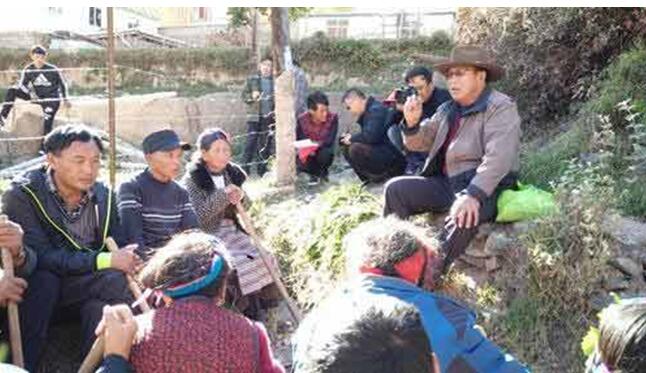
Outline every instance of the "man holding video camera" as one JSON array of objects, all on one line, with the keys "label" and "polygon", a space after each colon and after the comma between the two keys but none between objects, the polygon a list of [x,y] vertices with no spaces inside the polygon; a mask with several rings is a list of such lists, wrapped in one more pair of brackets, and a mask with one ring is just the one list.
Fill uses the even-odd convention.
[{"label": "man holding video camera", "polygon": [[[451,99],[449,92],[445,89],[438,88],[434,86],[432,79],[433,74],[431,69],[423,66],[416,66],[407,71],[405,78],[406,86],[396,90],[394,93],[395,109],[401,111],[408,97],[414,96],[412,109],[408,117],[401,120],[403,126],[410,125],[418,125],[423,120],[432,117],[441,104]],[[410,151],[406,149],[403,143],[400,126],[394,125],[388,129],[388,136],[392,143],[406,155],[406,165],[405,174],[410,175],[418,174],[424,164],[427,153]]]}]

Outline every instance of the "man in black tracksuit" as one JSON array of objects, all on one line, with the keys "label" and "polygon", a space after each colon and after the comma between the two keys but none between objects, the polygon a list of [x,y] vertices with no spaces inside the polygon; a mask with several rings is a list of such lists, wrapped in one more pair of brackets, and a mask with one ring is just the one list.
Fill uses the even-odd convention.
[{"label": "man in black tracksuit", "polygon": [[120,224],[114,194],[102,183],[96,181],[100,167],[101,143],[100,138],[83,126],[65,126],[57,128],[46,137],[44,144],[48,167],[29,171],[14,180],[9,190],[4,194],[2,206],[4,213],[24,230],[24,244],[37,253],[37,268],[27,279],[28,287],[20,307],[21,325],[26,366],[28,371],[36,371],[40,355],[45,345],[48,329],[51,321],[80,318],[82,333],[82,355],[88,352],[95,338],[94,331],[102,316],[103,306],[131,302],[124,273],[132,273],[140,263],[132,248],[125,248],[113,253],[106,252],[105,242],[107,237],[113,237],[120,246],[125,241]]},{"label": "man in black tracksuit", "polygon": [[0,114],[0,127],[3,126],[13,106],[15,99],[31,100],[31,92],[35,95],[38,104],[40,105],[43,111],[43,134],[46,135],[51,132],[55,116],[60,106],[60,101],[63,100],[65,107],[71,106],[67,100],[66,85],[57,67],[46,62],[47,51],[41,46],[36,46],[31,49],[31,58],[33,62],[26,66],[21,75],[18,85],[8,89]]}]

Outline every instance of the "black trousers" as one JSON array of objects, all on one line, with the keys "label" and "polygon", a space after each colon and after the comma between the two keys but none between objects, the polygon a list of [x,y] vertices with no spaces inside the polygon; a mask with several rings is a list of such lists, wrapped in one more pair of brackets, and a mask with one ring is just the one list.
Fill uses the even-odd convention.
[{"label": "black trousers", "polygon": [[251,164],[257,157],[257,171],[260,176],[264,175],[267,170],[267,161],[275,152],[275,142],[274,135],[268,133],[270,124],[274,123],[274,118],[261,118],[260,121],[251,121],[247,122],[247,138],[243,156],[243,168],[248,175],[251,170]]},{"label": "black trousers", "polygon": [[353,143],[348,146],[342,146],[342,153],[361,181],[366,182],[381,182],[390,178],[404,174],[406,163],[404,156],[391,145],[376,145],[360,143]]},{"label": "black trousers", "polygon": [[314,176],[321,177],[326,177],[328,174],[328,170],[332,163],[334,158],[334,147],[328,147],[326,148],[320,148],[312,155],[310,155],[305,163],[301,162],[300,158],[297,156],[296,158],[298,171],[304,172]]},{"label": "black trousers", "polygon": [[49,326],[52,321],[80,318],[82,334],[82,345],[81,356],[85,356],[90,349],[95,339],[95,329],[102,317],[103,306],[123,303],[130,304],[133,299],[129,292],[124,274],[114,270],[103,270],[93,273],[74,276],[60,276],[48,271],[38,270],[28,278],[28,287],[23,302],[19,304],[23,348],[26,367],[29,372],[35,372],[38,366],[38,362],[46,342]]},{"label": "black trousers", "polygon": [[[385,185],[385,199],[384,216],[394,214],[400,218],[405,219],[413,215],[429,212],[439,213],[448,211],[456,198],[456,193],[460,193],[468,184],[467,180],[451,183],[447,177],[437,175],[429,177],[415,176],[405,176],[392,179]],[[477,233],[477,228],[458,228],[453,219],[447,218],[439,237],[444,258],[443,272],[447,270],[453,261],[465,252],[470,242]],[[496,201],[500,191],[496,191],[492,196],[483,201],[479,213],[479,223],[491,221],[496,217]]]},{"label": "black trousers", "polygon": [[[58,101],[58,96],[53,98],[42,98],[45,99],[51,99],[51,101],[38,102],[43,111],[43,135],[47,135],[52,130],[55,117],[60,105],[60,101]],[[8,89],[0,114],[4,118],[6,119],[13,107],[15,99],[19,98],[27,101],[31,100],[31,96],[15,86]]]}]

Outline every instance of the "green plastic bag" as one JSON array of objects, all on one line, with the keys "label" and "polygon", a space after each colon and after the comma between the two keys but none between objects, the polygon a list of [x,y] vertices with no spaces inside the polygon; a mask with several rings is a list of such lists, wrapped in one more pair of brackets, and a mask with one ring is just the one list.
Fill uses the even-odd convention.
[{"label": "green plastic bag", "polygon": [[530,185],[523,185],[518,183],[518,190],[506,190],[501,193],[497,201],[497,213],[496,222],[512,222],[524,220],[529,220],[550,214],[556,210],[556,203],[553,194]]}]

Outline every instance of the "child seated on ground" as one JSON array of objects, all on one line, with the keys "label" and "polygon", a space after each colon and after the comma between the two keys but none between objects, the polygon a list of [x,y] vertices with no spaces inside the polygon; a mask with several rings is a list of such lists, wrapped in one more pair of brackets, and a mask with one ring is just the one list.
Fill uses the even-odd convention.
[{"label": "child seated on ground", "polygon": [[613,304],[604,310],[601,317],[600,334],[597,349],[587,362],[586,373],[599,373],[616,372],[629,373],[646,372],[646,298],[634,298],[636,299],[625,300],[618,304]]}]

